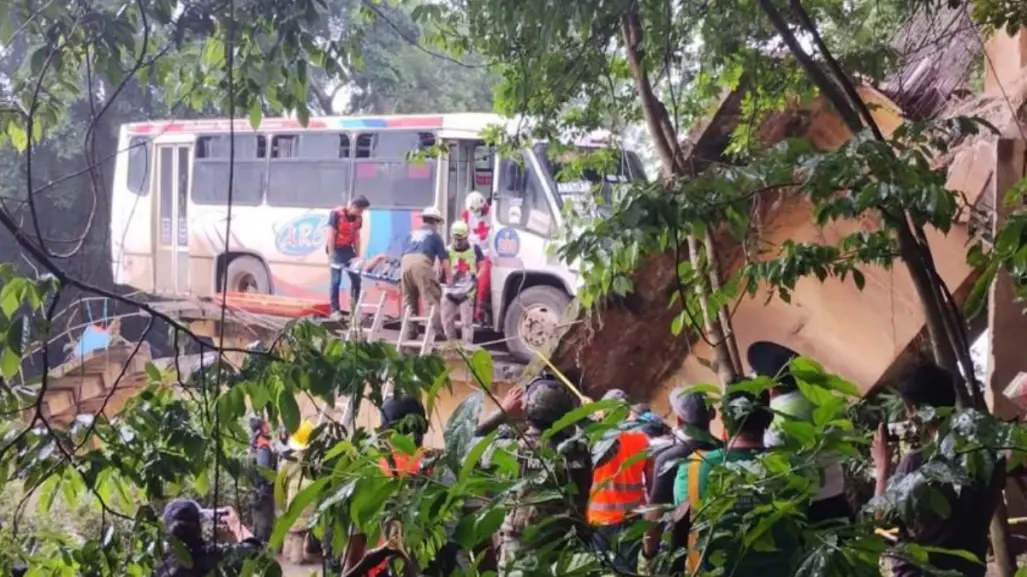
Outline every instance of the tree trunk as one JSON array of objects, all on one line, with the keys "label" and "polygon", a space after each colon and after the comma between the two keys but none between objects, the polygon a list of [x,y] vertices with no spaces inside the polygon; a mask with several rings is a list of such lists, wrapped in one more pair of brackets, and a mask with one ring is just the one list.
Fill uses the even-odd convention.
[{"label": "tree trunk", "polygon": [[[678,141],[677,132],[663,103],[656,97],[646,69],[642,27],[637,12],[631,9],[622,19],[621,31],[628,64],[639,94],[646,123],[661,160],[664,181],[669,184],[676,178],[695,178],[695,170],[687,161]],[[693,234],[689,233],[686,240],[693,268],[698,274],[698,298],[703,316],[704,330],[714,350],[718,376],[724,386],[736,379],[740,368],[737,363],[737,346],[730,323],[730,317],[717,310],[709,310],[707,296],[711,287],[714,291],[719,285],[720,267],[712,237],[708,232],[704,240],[706,250],[708,271],[703,271],[700,263],[699,243]]]},{"label": "tree trunk", "polygon": [[[963,407],[973,406],[986,411],[988,407],[978,404],[983,401],[975,381],[967,343],[959,337],[965,330],[965,321],[960,314],[947,306],[944,295],[951,295],[936,270],[930,250],[922,233],[917,238],[905,215],[891,215],[882,207],[881,211],[897,230],[900,255],[906,265],[923,306],[933,354],[938,364],[958,376],[961,363],[964,367],[973,397],[968,394],[968,388],[957,384],[956,391],[958,404]],[[799,0],[791,0],[791,8],[813,38],[815,44],[837,77],[837,85],[825,75],[804,50],[770,0],[759,0],[761,7],[782,37],[789,49],[835,108],[854,134],[859,133],[864,127],[857,110],[861,110],[865,121],[879,141],[884,139],[869,111],[834,58]],[[1016,569],[1009,543],[1008,521],[1000,485],[993,502],[993,510],[990,535],[998,566],[1000,577],[1013,577]],[[845,98],[836,90],[839,85],[843,87]],[[1000,470],[994,474],[1005,477]]]}]

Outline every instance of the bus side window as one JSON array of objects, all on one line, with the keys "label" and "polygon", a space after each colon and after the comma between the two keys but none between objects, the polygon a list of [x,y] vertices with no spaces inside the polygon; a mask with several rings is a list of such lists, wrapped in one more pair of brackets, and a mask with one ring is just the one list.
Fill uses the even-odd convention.
[{"label": "bus side window", "polygon": [[128,190],[141,196],[149,195],[150,181],[150,156],[152,148],[150,137],[137,137],[130,139],[128,154],[127,186]]},{"label": "bus side window", "polygon": [[264,183],[267,166],[265,158],[267,147],[266,139],[263,135],[243,134],[236,134],[234,141],[234,169],[231,165],[233,158],[232,142],[227,134],[197,136],[195,147],[195,157],[191,198],[196,204],[213,205],[225,205],[228,200],[227,184],[231,173],[233,186],[232,197],[233,204],[244,206],[257,206],[262,203],[264,194]]},{"label": "bus side window", "polygon": [[371,158],[375,147],[377,135],[371,134],[361,134],[357,136],[356,153],[356,159],[364,159]]},{"label": "bus side window", "polygon": [[298,135],[276,135],[272,137],[271,158],[292,158],[298,156],[297,151]]},{"label": "bus side window", "polygon": [[373,208],[419,210],[435,203],[435,181],[436,159],[432,157],[415,159],[410,157],[436,144],[435,133],[399,130],[357,134],[355,150],[355,174],[353,196],[367,196]]},{"label": "bus side window", "polygon": [[349,147],[349,137],[345,134],[322,132],[306,132],[299,135],[276,135],[272,141],[272,156],[268,166],[267,202],[269,206],[314,209],[335,208],[345,203],[349,190],[353,161],[348,157]]}]

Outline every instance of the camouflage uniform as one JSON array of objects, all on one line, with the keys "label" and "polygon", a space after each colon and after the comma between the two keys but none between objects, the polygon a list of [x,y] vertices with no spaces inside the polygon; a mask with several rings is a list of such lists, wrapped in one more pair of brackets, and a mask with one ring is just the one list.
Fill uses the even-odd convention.
[{"label": "camouflage uniform", "polygon": [[[578,524],[572,517],[580,517],[582,512],[573,512],[565,499],[557,498],[539,503],[526,504],[533,495],[548,491],[560,490],[571,482],[575,473],[591,475],[591,459],[587,445],[582,441],[569,441],[559,446],[558,455],[547,470],[540,458],[541,431],[531,427],[525,434],[525,439],[517,443],[517,457],[520,464],[520,478],[527,482],[514,496],[499,533],[499,566],[501,575],[552,575],[552,567],[537,567],[538,560],[532,560],[531,551],[541,545],[567,541]],[[534,528],[530,535],[524,535],[529,527]],[[549,477],[550,469],[555,474],[556,480]]]}]

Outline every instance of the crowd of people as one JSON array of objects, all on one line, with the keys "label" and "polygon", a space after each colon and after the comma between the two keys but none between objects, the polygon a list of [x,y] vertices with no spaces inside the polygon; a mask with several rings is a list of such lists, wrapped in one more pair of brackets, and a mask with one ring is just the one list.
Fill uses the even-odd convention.
[{"label": "crowd of people", "polygon": [[[735,577],[794,576],[804,536],[772,526],[773,548],[750,547],[741,540],[742,519],[764,504],[750,498],[740,499],[718,522],[717,532],[697,516],[713,489],[719,470],[756,461],[763,455],[787,447],[785,422],[813,419],[814,405],[805,397],[786,367],[797,354],[779,345],[763,341],[750,346],[747,359],[755,374],[774,379],[774,387],[755,393],[730,385],[717,408],[706,395],[681,386],[668,397],[673,423],[668,423],[643,404],[632,404],[623,390],[608,390],[601,399],[631,409],[626,419],[610,434],[591,444],[580,432],[587,422],[549,431],[582,402],[580,396],[547,373],[507,394],[500,411],[480,424],[476,434],[483,437],[502,427],[517,434],[497,435],[510,440],[523,480],[506,506],[506,516],[478,569],[493,563],[499,575],[539,575],[552,573],[540,566],[539,551],[551,556],[562,548],[590,551],[602,564],[604,574],[681,574],[722,564]],[[984,577],[989,519],[986,487],[975,485],[941,490],[951,512],[947,518],[900,527],[899,542],[914,543],[930,550],[929,565],[971,577]],[[408,394],[389,398],[381,409],[381,428],[410,435],[419,449],[413,456],[398,451],[380,460],[383,473],[404,478],[432,474],[421,449],[428,422],[422,401]],[[827,453],[815,460],[819,484],[810,495],[803,514],[811,527],[857,523],[854,505],[847,499],[839,455]],[[954,377],[931,363],[919,366],[899,381],[897,388],[910,417],[927,407],[944,408],[955,406]],[[253,552],[266,543],[275,522],[272,488],[265,474],[254,477],[253,533],[245,529],[231,509],[218,518],[226,533],[242,544],[231,551]],[[391,526],[374,545],[359,535],[351,536],[343,559],[324,548],[329,575],[390,575],[389,548]],[[169,533],[196,552],[201,569],[226,556],[224,548],[206,548],[198,538],[200,510],[196,503],[175,501],[164,514]],[[879,496],[895,473],[910,473],[924,462],[920,450],[905,454],[894,472],[891,468],[894,449],[882,427],[871,446]],[[274,470],[280,454],[289,452],[284,437],[275,441],[265,420],[251,421],[253,459],[258,468]],[[446,576],[472,554],[450,542],[420,574]],[[918,561],[899,557],[891,562],[895,577],[927,576]],[[160,575],[170,577],[197,576],[171,561]],[[538,492],[563,490],[567,499],[536,500]],[[927,438],[937,434],[937,423],[927,422],[920,431]],[[718,437],[710,429],[718,416],[726,434]],[[963,550],[969,554],[949,555],[942,550]],[[556,458],[539,458],[546,449]],[[452,483],[451,474],[436,482]]]}]

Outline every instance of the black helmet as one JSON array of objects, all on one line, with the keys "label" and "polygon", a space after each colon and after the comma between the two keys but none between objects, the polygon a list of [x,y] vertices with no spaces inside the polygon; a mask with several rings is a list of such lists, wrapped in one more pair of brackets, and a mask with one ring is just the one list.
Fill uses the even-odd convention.
[{"label": "black helmet", "polygon": [[382,426],[386,428],[395,428],[402,434],[411,434],[420,440],[427,431],[427,418],[425,408],[418,398],[408,394],[400,394],[388,398],[381,407],[381,416]]},{"label": "black helmet", "polygon": [[524,410],[525,416],[529,423],[538,428],[547,428],[571,411],[581,405],[579,399],[566,388],[564,384],[554,379],[550,379],[540,376],[529,383],[526,388],[524,402]]}]

